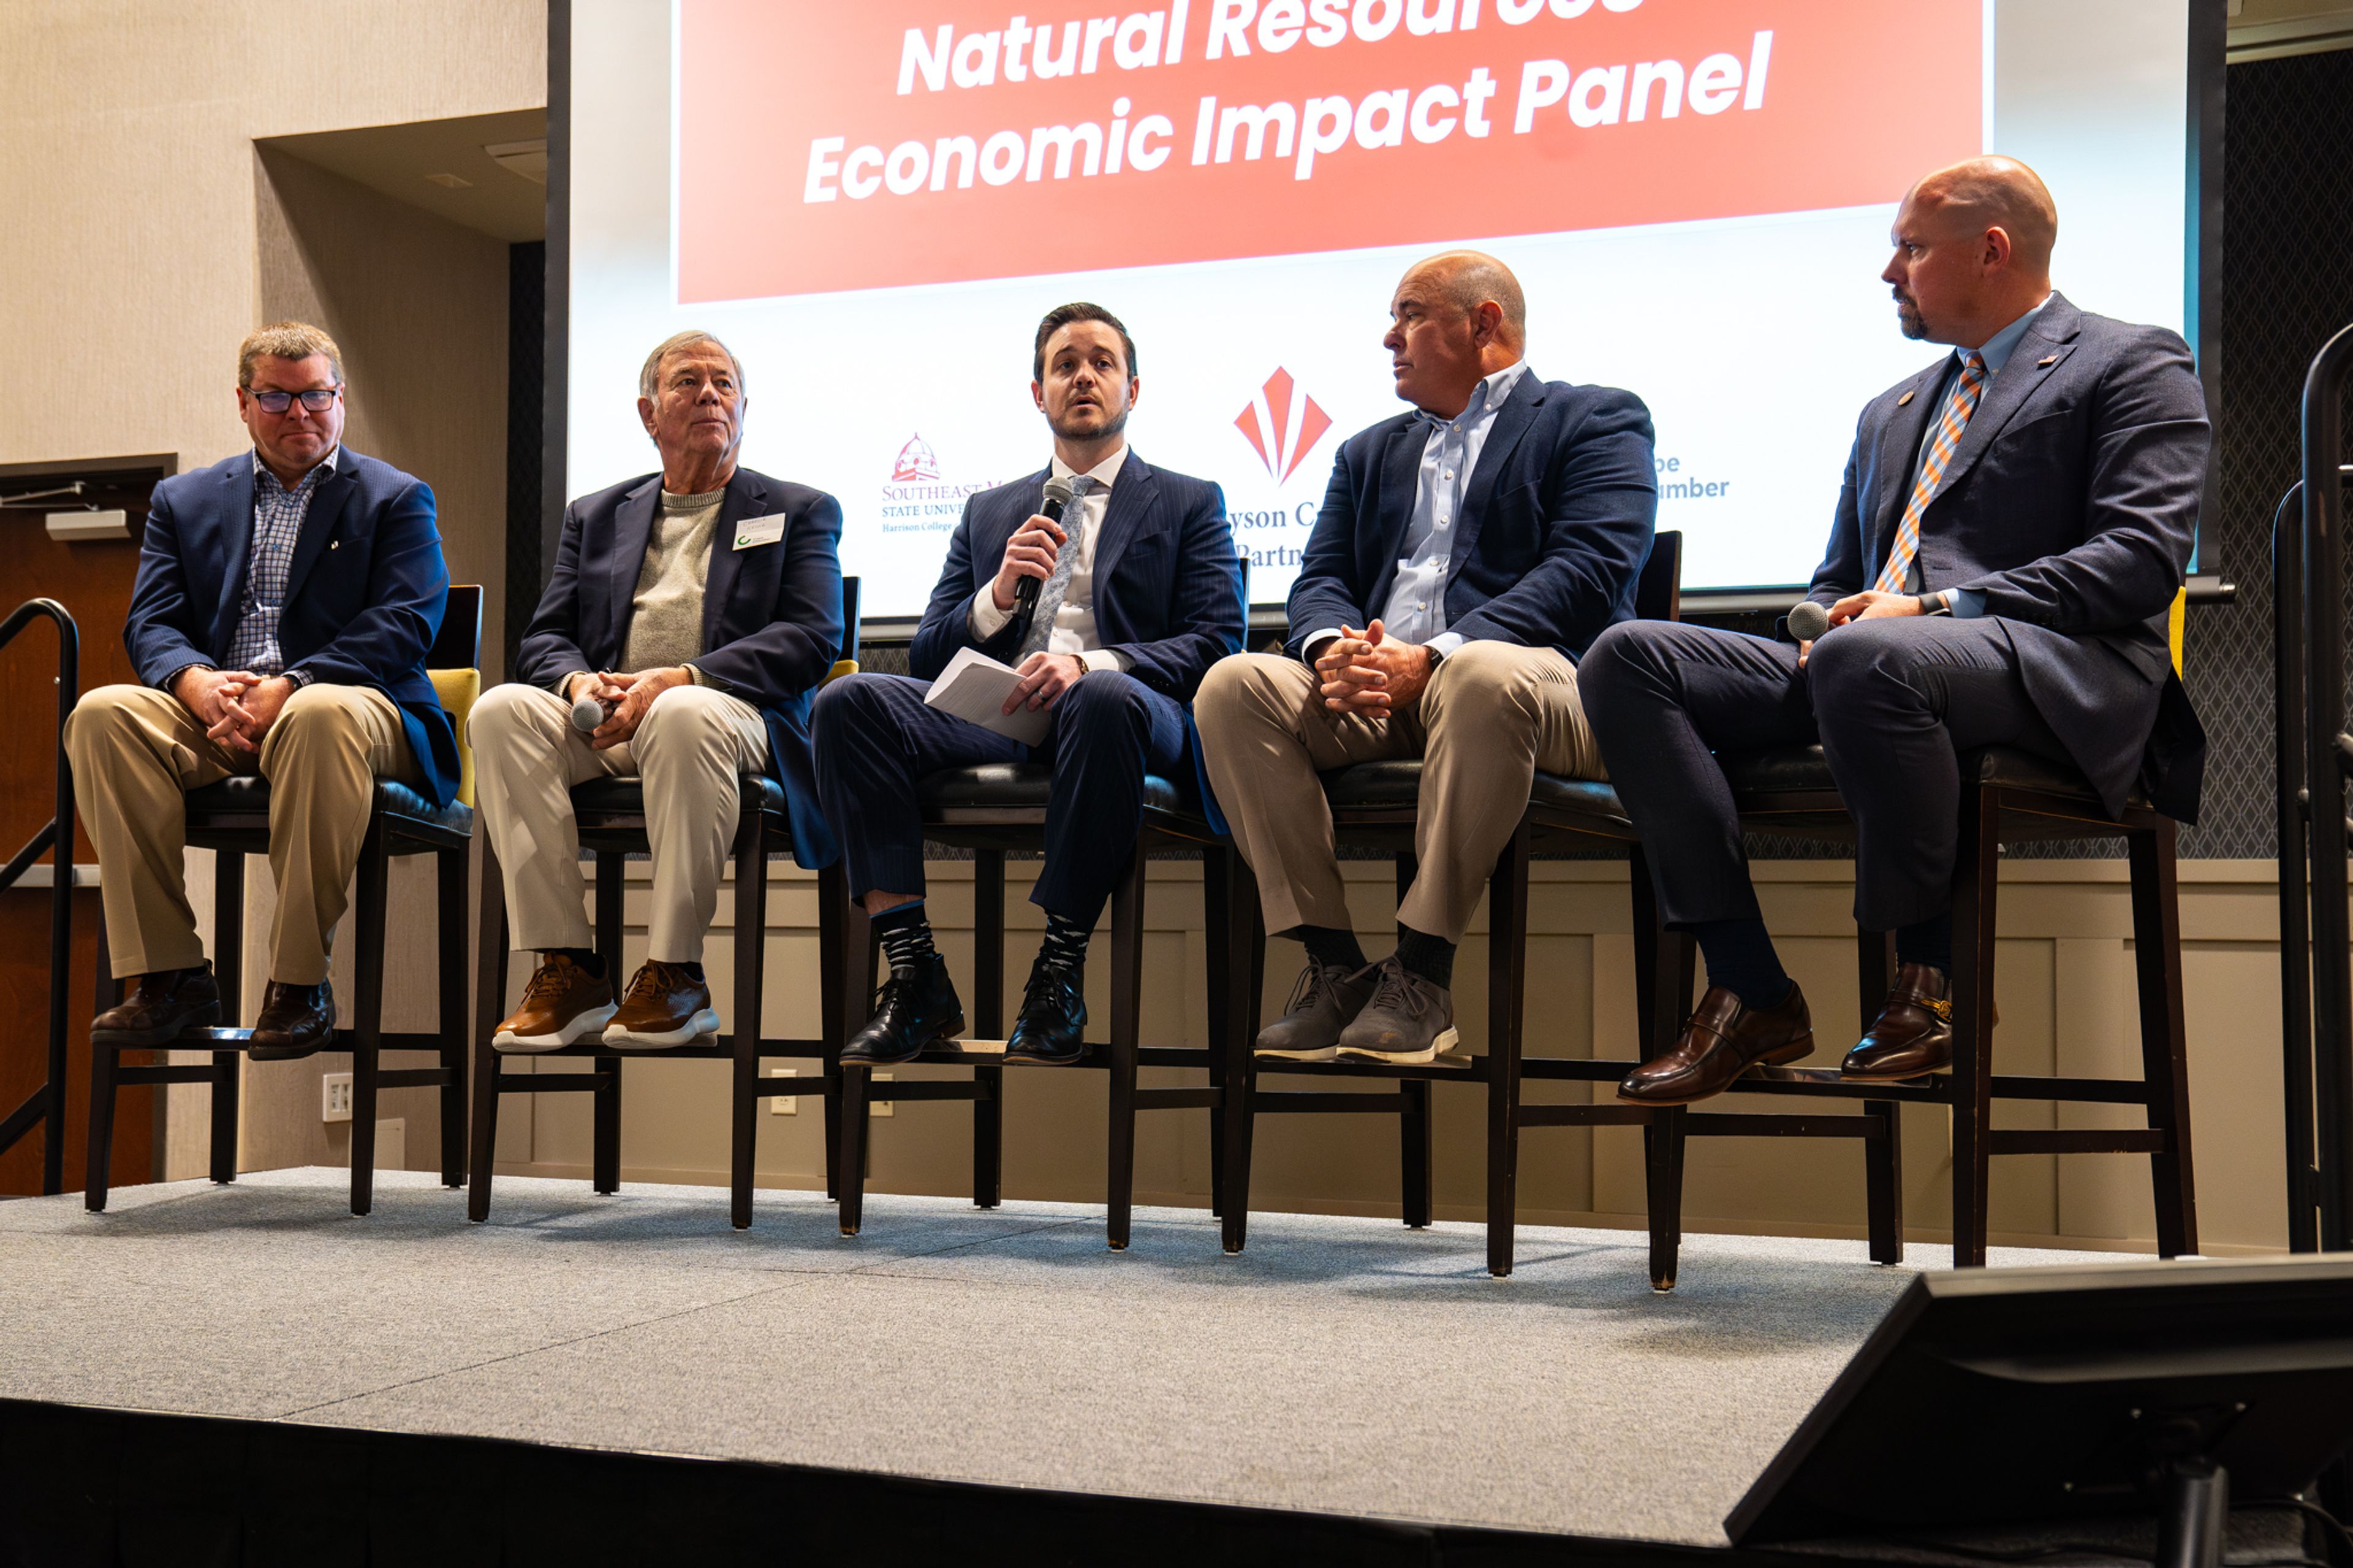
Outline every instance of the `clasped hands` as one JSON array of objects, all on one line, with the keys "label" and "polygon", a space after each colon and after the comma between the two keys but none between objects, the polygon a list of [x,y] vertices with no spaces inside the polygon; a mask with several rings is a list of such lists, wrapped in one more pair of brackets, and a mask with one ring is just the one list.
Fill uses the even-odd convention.
[{"label": "clasped hands", "polygon": [[607,718],[588,737],[592,748],[600,751],[625,743],[633,737],[655,699],[670,689],[692,684],[692,674],[685,666],[662,668],[633,673],[595,672],[575,676],[564,697],[575,703],[582,695],[592,696],[607,708]]},{"label": "clasped hands", "polygon": [[[1923,613],[1920,599],[1913,595],[1867,590],[1838,599],[1828,610],[1829,624],[1833,628],[1855,620],[1919,616]],[[1804,668],[1813,645],[1810,640],[1799,643],[1798,665]]]},{"label": "clasped hands", "polygon": [[1362,631],[1343,626],[1340,637],[1328,640],[1314,661],[1323,704],[1331,711],[1375,717],[1406,710],[1417,701],[1429,683],[1432,664],[1429,647],[1388,637],[1382,621],[1377,617]]},{"label": "clasped hands", "polygon": [[295,689],[292,681],[283,675],[266,677],[254,672],[191,667],[174,682],[174,695],[205,726],[207,737],[230,751],[257,756],[269,731]]},{"label": "clasped hands", "polygon": [[[1039,513],[1029,518],[1008,541],[998,573],[991,584],[991,599],[998,612],[1010,612],[1015,606],[1018,585],[1024,577],[1043,583],[1050,576],[1060,548],[1068,542],[1067,530],[1052,520]],[[1079,656],[1042,652],[1030,654],[1016,669],[1021,679],[1000,709],[1008,716],[1025,707],[1033,711],[1049,707],[1084,675],[1087,667]]]}]

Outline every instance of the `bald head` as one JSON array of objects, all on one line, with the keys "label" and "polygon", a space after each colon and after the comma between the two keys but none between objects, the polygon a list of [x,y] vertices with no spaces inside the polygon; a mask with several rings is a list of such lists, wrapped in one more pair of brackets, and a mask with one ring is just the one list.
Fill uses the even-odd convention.
[{"label": "bald head", "polygon": [[1904,197],[1894,226],[1894,254],[1882,278],[1894,289],[1903,331],[1910,337],[1976,348],[2051,293],[2050,262],[2057,234],[2056,205],[2041,178],[2028,165],[2009,157],[1987,156],[1962,161],[1923,176]]},{"label": "bald head", "polygon": [[1391,353],[1397,395],[1430,412],[1451,419],[1464,408],[1481,379],[1520,361],[1525,348],[1525,300],[1518,281],[1502,262],[1483,253],[1461,249],[1416,262],[1398,285],[1390,305],[1391,324],[1382,342]]},{"label": "bald head", "polygon": [[1418,263],[1407,274],[1406,284],[1419,286],[1467,317],[1476,315],[1482,305],[1492,304],[1498,309],[1497,331],[1517,349],[1525,347],[1525,296],[1515,277],[1505,265],[1493,256],[1472,250],[1445,252]]}]

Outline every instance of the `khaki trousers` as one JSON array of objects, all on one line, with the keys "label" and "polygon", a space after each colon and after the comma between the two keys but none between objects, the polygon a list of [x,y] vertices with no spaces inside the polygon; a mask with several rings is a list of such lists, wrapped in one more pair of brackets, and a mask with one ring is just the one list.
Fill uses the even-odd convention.
[{"label": "khaki trousers", "polygon": [[548,689],[508,683],[484,693],[472,709],[469,728],[483,825],[501,863],[514,947],[524,952],[594,946],[580,874],[578,826],[568,796],[572,786],[603,776],[643,778],[653,882],[649,957],[659,963],[700,962],[739,816],[740,773],[765,769],[770,747],[760,710],[709,687],[675,687],[656,698],[630,742],[599,752],[570,722],[570,705]]},{"label": "khaki trousers", "polygon": [[1607,776],[1578,699],[1575,665],[1557,651],[1482,640],[1468,642],[1440,662],[1417,705],[1398,715],[1373,717],[1332,712],[1322,702],[1316,671],[1298,659],[1258,653],[1229,657],[1212,667],[1194,702],[1209,779],[1241,852],[1258,879],[1266,928],[1278,933],[1301,925],[1351,929],[1330,812],[1317,773],[1349,763],[1419,755],[1424,761],[1416,831],[1418,876],[1397,914],[1402,925],[1459,943],[1501,851],[1526,808],[1535,771],[1597,780]]},{"label": "khaki trousers", "polygon": [[314,682],[291,695],[265,737],[258,759],[217,744],[177,698],[152,687],[104,686],[81,698],[64,732],[80,812],[99,855],[112,973],[118,977],[198,966],[206,960],[185,886],[185,793],[240,773],[258,773],[270,782],[269,856],[279,895],[270,937],[270,979],[286,984],[312,985],[327,979],[332,932],[344,911],[378,777],[421,784],[396,704],[377,689]]}]

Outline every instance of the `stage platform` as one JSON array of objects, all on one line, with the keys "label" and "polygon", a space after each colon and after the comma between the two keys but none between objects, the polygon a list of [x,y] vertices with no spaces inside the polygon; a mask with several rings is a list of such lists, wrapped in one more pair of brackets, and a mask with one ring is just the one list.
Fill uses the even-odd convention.
[{"label": "stage platform", "polygon": [[[1912,1275],[1867,1262],[1862,1242],[1689,1236],[1675,1292],[1649,1290],[1641,1232],[1524,1227],[1514,1277],[1490,1279],[1476,1226],[1254,1215],[1249,1251],[1229,1258],[1205,1211],[1139,1209],[1132,1250],[1107,1251],[1099,1208],[871,1195],[862,1235],[845,1240],[822,1194],[761,1191],[752,1230],[731,1231],[723,1190],[638,1184],[600,1198],[580,1182],[501,1178],[490,1224],[468,1225],[462,1197],[418,1173],[380,1177],[374,1215],[349,1215],[345,1173],[313,1168],[119,1190],[101,1216],[72,1196],[0,1203],[0,1473],[18,1494],[0,1514],[55,1544],[111,1529],[121,1544],[164,1528],[296,1534],[311,1550],[217,1561],[674,1562],[661,1542],[820,1562],[819,1541],[872,1560],[976,1561],[1018,1540],[1125,1561],[1324,1557],[1415,1563],[1672,1558],[1726,1544],[1720,1523]],[[2087,1254],[2018,1251],[1996,1262],[2097,1261]],[[338,1555],[357,1531],[373,1556]]]}]

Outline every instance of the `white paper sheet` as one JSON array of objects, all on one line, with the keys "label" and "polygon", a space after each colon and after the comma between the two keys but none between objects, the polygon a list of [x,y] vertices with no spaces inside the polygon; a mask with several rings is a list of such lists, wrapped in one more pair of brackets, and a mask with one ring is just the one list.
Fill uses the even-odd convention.
[{"label": "white paper sheet", "polygon": [[1033,746],[1044,741],[1050,723],[1050,714],[1044,709],[1032,711],[1025,708],[1007,716],[1001,708],[1020,678],[1012,668],[969,647],[959,650],[925,696],[926,705]]}]

